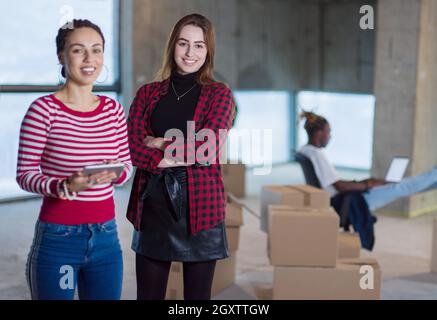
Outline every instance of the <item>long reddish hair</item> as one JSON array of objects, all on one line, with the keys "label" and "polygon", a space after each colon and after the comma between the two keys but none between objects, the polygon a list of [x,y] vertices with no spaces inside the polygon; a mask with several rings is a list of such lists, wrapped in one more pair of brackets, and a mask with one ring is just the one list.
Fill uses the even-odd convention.
[{"label": "long reddish hair", "polygon": [[155,77],[155,81],[161,81],[170,77],[171,73],[176,67],[174,55],[174,50],[182,28],[188,25],[196,26],[202,29],[207,50],[207,54],[206,59],[198,74],[197,82],[202,85],[207,85],[216,82],[213,75],[214,65],[215,43],[215,31],[211,22],[205,16],[198,14],[190,14],[179,20],[174,27],[167,41],[163,57],[162,65]]}]

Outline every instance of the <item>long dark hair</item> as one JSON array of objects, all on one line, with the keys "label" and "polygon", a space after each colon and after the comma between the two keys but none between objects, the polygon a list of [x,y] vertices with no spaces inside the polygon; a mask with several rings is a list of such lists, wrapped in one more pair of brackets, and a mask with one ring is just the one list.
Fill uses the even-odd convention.
[{"label": "long dark hair", "polygon": [[[71,21],[64,24],[58,31],[56,38],[56,46],[58,58],[59,58],[61,53],[64,49],[68,37],[75,29],[84,28],[90,28],[94,30],[101,36],[103,43],[103,51],[105,46],[105,39],[100,27],[90,21],[86,19],[75,19]],[[65,67],[63,66],[61,71],[61,75],[66,79],[65,71]]]}]

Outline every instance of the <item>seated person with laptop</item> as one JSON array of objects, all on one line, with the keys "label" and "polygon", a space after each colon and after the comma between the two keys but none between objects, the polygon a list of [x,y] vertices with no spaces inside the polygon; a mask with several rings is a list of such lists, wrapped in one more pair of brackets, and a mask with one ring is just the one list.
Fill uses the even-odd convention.
[{"label": "seated person with laptop", "polygon": [[323,117],[310,112],[304,112],[299,116],[306,119],[304,127],[308,135],[308,144],[305,145],[298,151],[310,159],[313,165],[321,186],[325,190],[333,197],[339,193],[351,191],[356,191],[363,192],[363,196],[367,203],[371,211],[382,207],[402,197],[410,196],[415,194],[437,188],[437,167],[431,170],[422,174],[402,179],[402,177],[408,164],[408,158],[396,157],[393,160],[385,180],[372,178],[361,181],[351,181],[341,180],[332,164],[328,160],[323,150],[329,143],[331,129],[327,120]]}]

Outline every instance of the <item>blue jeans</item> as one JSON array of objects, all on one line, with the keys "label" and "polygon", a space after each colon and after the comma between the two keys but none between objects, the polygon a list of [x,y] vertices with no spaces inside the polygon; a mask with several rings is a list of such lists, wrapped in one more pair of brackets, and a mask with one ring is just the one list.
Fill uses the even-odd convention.
[{"label": "blue jeans", "polygon": [[117,228],[115,220],[111,220],[104,223],[75,225],[61,225],[37,221],[35,229],[35,235],[28,258],[26,272],[28,284],[31,292],[32,299],[41,300],[73,300],[77,285],[79,299],[88,300],[88,299],[119,300],[121,295],[123,270],[122,253],[117,234]]},{"label": "blue jeans", "polygon": [[406,178],[398,183],[392,183],[376,187],[363,194],[371,211],[382,207],[391,202],[403,197],[414,195],[414,194],[427,191],[432,190],[437,188],[437,167],[431,170],[422,174]]}]

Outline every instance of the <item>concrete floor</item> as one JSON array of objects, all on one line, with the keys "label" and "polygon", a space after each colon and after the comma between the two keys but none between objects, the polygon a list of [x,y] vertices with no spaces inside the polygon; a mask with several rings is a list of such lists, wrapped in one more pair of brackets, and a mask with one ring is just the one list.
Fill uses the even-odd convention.
[{"label": "concrete floor", "polygon": [[[411,219],[384,216],[380,216],[376,227],[376,244],[373,252],[362,251],[362,255],[376,258],[380,263],[383,274],[382,299],[437,299],[437,274],[429,273],[430,253],[431,255],[432,220],[437,213]],[[0,252],[0,299],[30,299],[25,279],[25,263],[34,232],[33,228],[38,215],[40,199],[34,199],[23,201],[0,204],[0,242],[2,246]],[[240,234],[240,245],[237,255],[237,277],[236,284],[220,293],[215,299],[268,299],[273,278],[272,273],[273,269],[270,265],[266,253],[267,236],[259,230],[259,219],[246,209],[244,213],[245,222]],[[122,299],[135,299],[136,292],[135,279],[134,255],[130,248],[132,229],[130,224],[124,217],[130,190],[130,185],[116,191],[117,216],[120,240],[123,248],[124,260],[124,279]],[[259,212],[259,189],[264,184],[285,184],[302,183],[303,179],[300,169],[294,163],[274,167],[272,173],[267,176],[254,176],[249,169],[246,178],[247,196],[243,201],[255,213]],[[340,171],[341,177],[359,179],[366,177],[366,172],[347,171]]]}]

